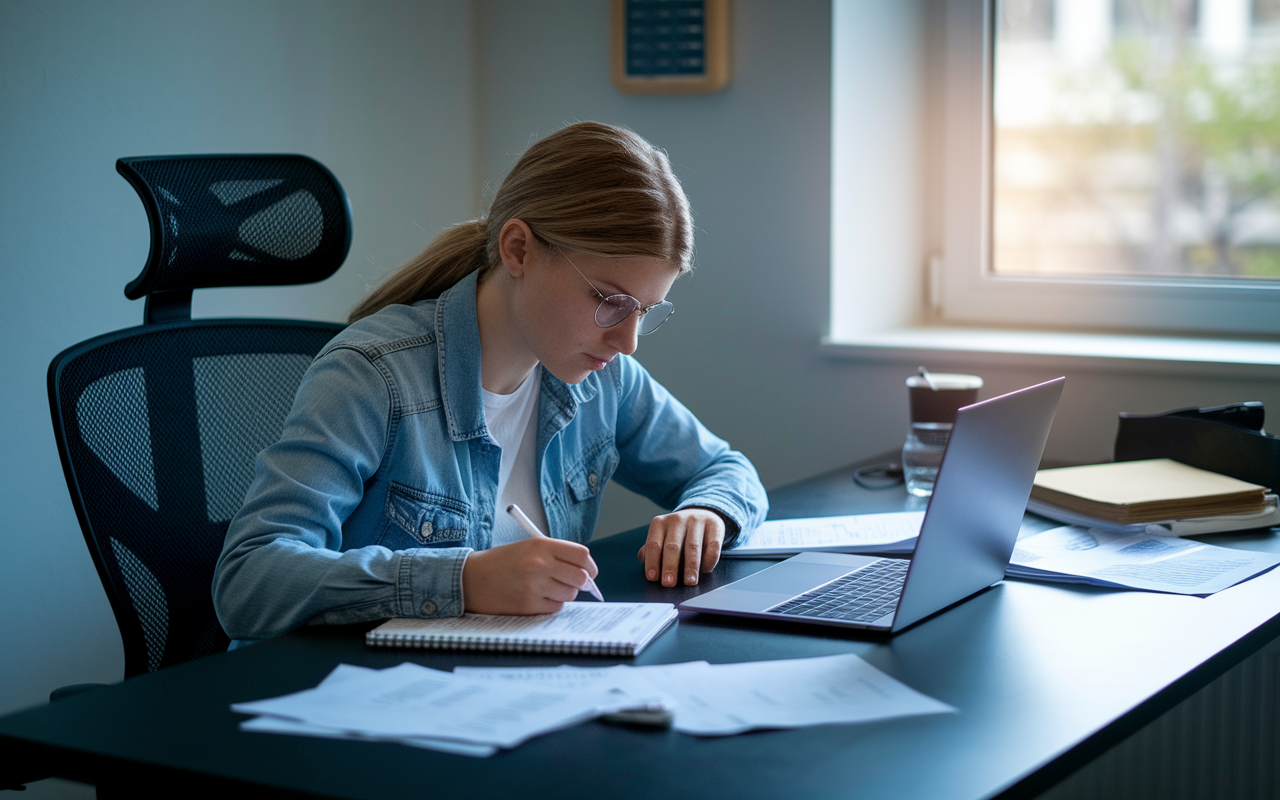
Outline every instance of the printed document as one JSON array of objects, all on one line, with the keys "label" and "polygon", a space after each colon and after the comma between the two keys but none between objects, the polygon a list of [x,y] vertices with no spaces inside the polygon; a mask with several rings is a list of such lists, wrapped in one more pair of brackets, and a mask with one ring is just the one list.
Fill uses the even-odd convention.
[{"label": "printed document", "polygon": [[[714,665],[703,662],[601,669],[564,667],[538,670],[457,668],[469,677],[484,674],[495,680],[526,680],[550,677],[559,681],[572,681],[578,672],[581,680],[597,680],[610,670],[625,670],[648,681],[651,689],[663,695],[665,704],[674,711],[674,730],[697,736],[726,736],[756,729],[790,728],[824,724],[851,724],[904,716],[954,712],[954,708],[914,690],[866,663],[854,654],[825,657]],[[643,693],[632,685],[631,692]]]},{"label": "printed document", "polygon": [[663,707],[672,712],[674,730],[697,736],[723,736],[756,729],[790,728],[809,725],[858,723],[904,716],[955,712],[952,707],[913,690],[851,654],[826,657],[716,665],[701,662],[637,667],[457,668],[452,674],[408,663],[382,671],[340,664],[319,687],[275,698],[232,705],[232,711],[261,715],[241,724],[242,730],[394,742],[472,756],[487,756],[536,736],[610,713],[629,709]]},{"label": "printed document", "polygon": [[788,728],[826,724],[850,724],[906,716],[954,712],[955,708],[918,692],[874,668],[853,654],[824,657],[717,665],[683,665],[648,667],[650,678],[659,680],[676,702],[674,727],[683,733],[700,736],[724,736],[755,729]]},{"label": "printed document", "polygon": [[[313,737],[375,741],[392,741],[411,746],[476,757],[486,757],[498,752],[497,746],[477,744],[425,737],[395,737],[385,738],[366,736],[356,732],[283,718],[264,715],[242,722],[240,728],[246,731],[297,735]],[[331,687],[348,679],[365,677],[378,672],[374,669],[341,663],[320,683],[322,687]]]},{"label": "printed document", "polygon": [[1215,546],[1199,541],[1149,533],[1125,533],[1074,526],[1063,526],[1019,539],[1007,572],[1008,577],[1119,587],[1200,596],[1207,596],[1268,571],[1280,562],[1280,555]]},{"label": "printed document", "polygon": [[522,684],[482,681],[409,663],[383,670],[356,672],[336,682],[276,698],[232,705],[232,711],[263,715],[352,732],[366,738],[424,737],[511,748],[534,736],[604,714],[640,705],[657,698],[629,696],[606,679],[571,688],[534,683]]},{"label": "printed document", "polygon": [[915,541],[923,522],[924,511],[909,511],[766,521],[759,527],[740,536],[734,546],[720,554],[725,558],[789,557],[801,552],[814,551],[866,554],[909,554],[913,552]]}]

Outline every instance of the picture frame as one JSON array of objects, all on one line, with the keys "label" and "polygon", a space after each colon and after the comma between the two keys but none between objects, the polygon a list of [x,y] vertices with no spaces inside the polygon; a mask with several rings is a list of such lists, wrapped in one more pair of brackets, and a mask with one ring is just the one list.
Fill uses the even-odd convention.
[{"label": "picture frame", "polygon": [[729,80],[729,0],[612,0],[612,63],[613,82],[621,92],[633,94],[671,94],[715,92],[725,87]]}]

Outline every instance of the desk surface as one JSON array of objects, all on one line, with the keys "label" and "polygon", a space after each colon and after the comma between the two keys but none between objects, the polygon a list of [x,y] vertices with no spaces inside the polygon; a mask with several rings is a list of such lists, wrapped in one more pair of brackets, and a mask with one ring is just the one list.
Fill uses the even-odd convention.
[{"label": "desk surface", "polygon": [[[1032,797],[1147,723],[1280,634],[1280,569],[1207,599],[1006,581],[888,641],[836,630],[682,613],[678,623],[629,664],[653,664],[703,659],[716,663],[854,653],[905,683],[959,708],[958,714],[707,739],[588,723],[545,736],[483,760],[394,745],[242,733],[229,704],[313,687],[340,661],[379,668],[410,660],[430,666],[563,664],[565,658],[376,650],[362,645],[364,626],[310,629],[0,718],[0,749],[62,777],[91,782],[105,775],[198,778],[202,787],[250,783],[304,795],[381,798],[433,795],[445,797],[565,796],[654,797],[661,796],[927,798]],[[697,589],[664,590],[643,581],[635,555],[643,534],[637,530],[593,543],[601,590],[611,599],[678,601],[768,566],[765,561],[726,561]],[[771,492],[772,518],[899,510],[911,503],[901,488],[871,491],[853,485],[850,467]],[[1280,551],[1280,538],[1267,532],[1214,537],[1210,540],[1249,549]],[[600,659],[576,658],[567,663],[600,664]]]}]

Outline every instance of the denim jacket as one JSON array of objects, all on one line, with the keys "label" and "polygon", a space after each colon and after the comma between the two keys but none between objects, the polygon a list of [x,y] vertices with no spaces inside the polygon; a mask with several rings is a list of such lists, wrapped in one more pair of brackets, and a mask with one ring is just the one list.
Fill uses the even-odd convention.
[{"label": "denim jacket", "polygon": [[[435,300],[389,307],[348,327],[321,351],[304,376],[278,442],[262,452],[244,504],[230,525],[213,584],[215,607],[224,629],[234,640],[272,637],[306,622],[341,624],[392,617],[448,617],[463,613],[462,568],[469,552],[490,547],[501,451],[486,430],[481,391],[475,272]],[[667,508],[701,506],[716,510],[741,529],[752,529],[765,518],[766,496],[751,462],[712,434],[631,357],[620,355],[577,385],[567,385],[543,369],[538,413],[537,456],[540,491],[552,537],[586,543],[595,529],[604,484],[611,478]]]}]

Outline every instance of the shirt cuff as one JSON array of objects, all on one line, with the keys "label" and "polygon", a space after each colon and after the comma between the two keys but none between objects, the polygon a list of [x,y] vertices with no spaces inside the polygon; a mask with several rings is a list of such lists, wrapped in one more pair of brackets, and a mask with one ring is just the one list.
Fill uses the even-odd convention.
[{"label": "shirt cuff", "polygon": [[399,615],[405,617],[455,617],[463,614],[462,579],[463,565],[472,548],[416,548],[400,552],[397,581]]}]

